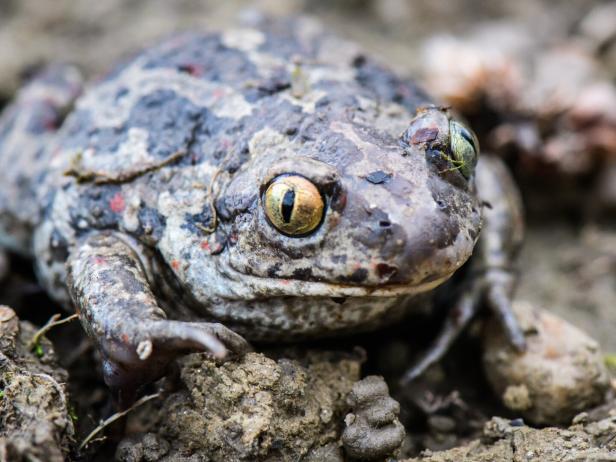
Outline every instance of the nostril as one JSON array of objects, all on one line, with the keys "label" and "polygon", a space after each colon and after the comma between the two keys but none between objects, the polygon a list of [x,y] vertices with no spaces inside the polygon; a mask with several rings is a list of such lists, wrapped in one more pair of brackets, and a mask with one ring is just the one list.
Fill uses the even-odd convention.
[{"label": "nostril", "polygon": [[383,220],[379,221],[379,226],[385,228],[387,228],[391,226],[391,222],[387,220]]}]

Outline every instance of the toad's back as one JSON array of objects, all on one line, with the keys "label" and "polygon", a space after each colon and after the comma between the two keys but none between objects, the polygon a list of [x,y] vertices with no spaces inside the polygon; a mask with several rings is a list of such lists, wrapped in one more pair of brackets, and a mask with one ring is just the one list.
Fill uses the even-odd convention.
[{"label": "toad's back", "polygon": [[[419,104],[427,101],[413,85],[402,83],[392,74],[366,61],[354,45],[324,34],[318,24],[304,20],[275,22],[262,29],[235,29],[221,33],[180,35],[148,50],[119,68],[96,85],[82,97],[64,127],[61,146],[72,174],[82,181],[112,182],[125,181],[168,163],[194,165],[203,162],[215,165],[223,162],[235,170],[245,161],[254,135],[265,128],[308,142],[323,137],[331,121],[357,111],[365,112],[366,124],[398,136]],[[397,102],[410,111],[401,118],[399,111],[390,119],[376,106]]]}]

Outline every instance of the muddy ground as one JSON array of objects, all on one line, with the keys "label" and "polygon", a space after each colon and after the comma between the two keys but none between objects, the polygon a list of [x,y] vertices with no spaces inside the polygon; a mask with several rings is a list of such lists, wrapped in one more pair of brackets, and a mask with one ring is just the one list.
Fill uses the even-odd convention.
[{"label": "muddy ground", "polygon": [[[221,27],[235,22],[239,11],[252,6],[276,15],[308,12],[318,17],[339,34],[360,42],[367,50],[404,75],[417,75],[430,88],[432,75],[426,73],[423,52],[427,38],[446,33],[464,37],[486,22],[522,23],[537,34],[525,38],[544,42],[550,34],[556,42],[564,39],[592,10],[609,2],[532,0],[483,2],[476,1],[339,0],[334,2],[300,0],[247,2],[243,1],[147,0],[93,2],[89,0],[58,0],[52,3],[35,0],[0,0],[0,105],[10,99],[22,78],[44,63],[57,60],[77,63],[93,78],[106,70],[113,62],[161,36],[186,28]],[[611,354],[616,352],[616,229],[612,204],[596,210],[599,171],[609,164],[597,163],[583,171],[549,173],[547,182],[540,169],[511,157],[506,157],[520,183],[527,208],[528,234],[520,260],[520,286],[517,298],[533,306],[548,309],[583,329],[599,342],[609,362],[616,363]],[[493,415],[516,417],[491,398],[479,364],[479,345],[472,333],[459,342],[454,353],[418,387],[418,395],[434,387],[429,406],[416,396],[402,402],[402,419],[410,430],[403,453],[412,457],[424,449],[447,449],[479,437],[480,441],[450,452],[427,454],[423,460],[517,460],[515,454],[535,452],[524,460],[561,460],[563,453],[546,454],[545,447],[562,449],[575,460],[616,460],[614,413],[607,410],[581,418],[568,430],[535,430],[487,420]],[[76,324],[67,324],[50,333],[61,362],[70,372],[68,387],[75,404],[75,441],[81,441],[109,410],[107,395],[95,371],[96,355]],[[59,310],[38,289],[27,261],[13,259],[8,281],[0,288],[0,302],[16,309],[21,318],[40,326]],[[125,440],[118,453],[125,460],[158,460],[178,453],[174,442],[161,443],[153,435],[133,441],[134,454]],[[393,341],[387,348],[377,349],[363,366],[363,373],[377,372],[387,376],[389,366],[378,362],[395,351],[401,357],[411,355]],[[598,55],[601,79],[613,85],[616,74],[616,49],[611,38]],[[326,345],[315,349],[345,349],[345,380],[336,384],[347,392],[362,362],[348,346]],[[133,419],[133,430],[150,435],[160,407],[153,400],[138,412],[143,421]],[[116,451],[114,442],[97,443],[80,455],[73,449],[71,458],[108,460]],[[317,386],[322,400],[331,400],[331,415],[342,416],[346,411]],[[180,394],[162,407],[185,406],[188,397]],[[313,422],[316,433],[329,425],[303,416],[303,420]],[[277,396],[277,383],[261,391]],[[66,448],[64,435],[56,438],[58,448]],[[306,361],[292,365],[305,373]],[[313,460],[333,460],[318,452]],[[274,369],[282,367],[273,360],[266,365]],[[258,455],[246,448],[247,460]],[[331,441],[322,435],[324,448]],[[196,367],[194,361],[181,367]]]}]

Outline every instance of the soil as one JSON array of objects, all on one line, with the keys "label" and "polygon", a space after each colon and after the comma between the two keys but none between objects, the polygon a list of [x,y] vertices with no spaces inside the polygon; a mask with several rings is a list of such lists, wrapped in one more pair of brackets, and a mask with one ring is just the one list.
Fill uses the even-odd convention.
[{"label": "soil", "polygon": [[15,312],[7,306],[0,306],[0,461],[12,461],[25,460],[59,462],[63,461],[74,441],[73,411],[67,397],[66,386],[68,375],[66,371],[58,365],[56,353],[51,342],[43,337],[38,341],[32,342],[38,328],[27,322],[20,322]]},{"label": "soil", "polygon": [[[612,403],[574,418],[574,425],[567,427],[573,414],[556,416],[563,426],[537,429],[524,425],[516,408],[528,406],[523,389],[510,390],[508,410],[492,393],[481,366],[480,322],[473,325],[443,362],[410,388],[397,389],[395,376],[429,340],[439,320],[420,320],[412,333],[395,331],[324,345],[309,345],[303,352],[271,351],[236,364],[216,365],[195,354],[181,361],[177,375],[145,391],[163,393],[128,417],[128,436],[95,441],[83,454],[75,447],[110,411],[109,395],[100,378],[96,353],[76,322],[55,328],[40,343],[44,353],[40,358],[25,346],[37,328],[62,309],[47,299],[35,282],[29,262],[12,255],[9,270],[0,256],[0,273],[9,272],[0,289],[0,302],[12,306],[23,321],[0,321],[1,330],[0,460],[208,460],[273,460],[341,460],[339,441],[348,407],[344,398],[357,377],[372,373],[385,376],[402,409],[400,419],[408,431],[401,455],[414,461],[563,460],[616,460],[616,406]],[[526,39],[557,44],[579,25],[600,36],[602,13],[588,26],[589,13],[609,2],[532,0],[491,2],[432,0],[245,1],[149,0],[91,2],[87,0],[6,0],[0,2],[0,106],[11,98],[22,79],[43,63],[60,60],[78,63],[92,79],[104,72],[114,62],[162,36],[187,28],[224,27],[234,22],[239,11],[252,6],[273,14],[313,13],[339,34],[355,40],[403,75],[419,75],[428,87],[432,76],[425,74],[421,53],[427,38],[446,33],[464,37],[488,21],[524,24],[537,33]],[[527,208],[527,236],[520,260],[519,302],[557,314],[597,340],[609,365],[616,350],[616,230],[612,206],[597,208],[602,173],[616,156],[615,152],[601,154],[609,163],[590,162],[584,172],[562,172],[553,164],[531,165],[508,152],[504,155],[518,179]],[[601,78],[613,87],[616,76],[616,47],[609,37],[595,57]],[[221,433],[202,429],[228,428],[233,423],[244,437],[221,443]],[[252,389],[232,378],[241,372],[254,377]],[[367,346],[367,362],[353,353],[353,342]],[[234,412],[223,416],[210,404],[221,402]],[[297,408],[279,404],[288,391]],[[482,115],[469,114],[474,123],[483,124]],[[245,400],[254,404],[254,411],[246,412]],[[278,448],[277,436],[288,442]],[[230,380],[230,388],[215,386]],[[235,452],[222,455],[222,446]],[[416,339],[410,347],[406,339]]]},{"label": "soil", "polygon": [[361,355],[330,352],[312,353],[292,360],[293,352],[287,352],[281,359],[274,360],[260,353],[249,353],[239,362],[229,362],[219,366],[201,354],[190,355],[179,361],[179,390],[168,395],[160,402],[153,401],[131,416],[128,423],[129,436],[121,441],[116,452],[116,459],[124,462],[148,459],[147,453],[154,451],[165,460],[176,460],[188,452],[197,460],[297,460],[318,461],[323,451],[332,453],[332,460],[342,460],[341,451],[337,444],[345,414],[349,410],[345,400],[355,381],[359,380]]},{"label": "soil", "polygon": [[486,423],[481,438],[461,447],[439,452],[426,451],[419,457],[405,460],[400,462],[491,462],[495,461],[510,462],[521,461],[530,462],[563,461],[612,461],[616,452],[616,408],[613,404],[596,411],[592,419],[586,414],[580,414],[573,425],[568,428],[556,428],[534,429],[514,421],[495,417]]}]

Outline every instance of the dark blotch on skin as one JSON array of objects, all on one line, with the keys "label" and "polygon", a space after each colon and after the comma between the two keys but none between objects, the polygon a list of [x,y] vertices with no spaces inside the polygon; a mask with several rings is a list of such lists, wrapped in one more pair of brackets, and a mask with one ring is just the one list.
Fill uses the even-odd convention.
[{"label": "dark blotch on skin", "polygon": [[131,111],[129,123],[132,127],[142,127],[150,133],[148,145],[148,152],[159,158],[165,158],[180,151],[184,151],[194,138],[195,127],[201,122],[199,120],[203,111],[185,98],[178,96],[175,92],[167,90],[159,90],[143,97]]},{"label": "dark blotch on skin", "polygon": [[372,172],[366,176],[366,180],[373,184],[382,184],[387,183],[392,176],[392,174],[388,173],[385,172],[381,170],[377,170],[377,171]]},{"label": "dark blotch on skin", "polygon": [[376,265],[376,271],[380,279],[389,279],[396,274],[398,270],[397,267],[393,266],[384,263],[380,263]]},{"label": "dark blotch on skin", "polygon": [[312,269],[310,268],[301,268],[294,270],[293,275],[294,278],[300,280],[306,280],[311,278],[312,274]]},{"label": "dark blotch on skin", "polygon": [[280,68],[271,77],[258,81],[254,86],[246,91],[245,96],[246,100],[250,102],[254,102],[264,97],[271,96],[284,91],[291,87],[291,78],[289,73],[286,69]]},{"label": "dark blotch on skin", "polygon": [[193,233],[200,235],[200,236],[204,234],[203,228],[207,229],[213,227],[213,217],[211,208],[209,206],[205,206],[202,212],[195,214],[185,214],[185,223],[181,225],[181,228],[186,229]]},{"label": "dark blotch on skin", "polygon": [[368,276],[368,270],[364,268],[358,268],[349,276],[344,276],[339,279],[344,282],[345,282],[358,284],[364,282]]},{"label": "dark blotch on skin", "polygon": [[158,241],[162,236],[166,223],[166,219],[155,209],[143,206],[138,213],[138,217],[140,225],[139,229],[139,233],[148,236],[155,241]]},{"label": "dark blotch on skin", "polygon": [[280,271],[281,265],[280,263],[277,263],[268,268],[267,272],[268,276],[273,278],[278,276],[278,272]]},{"label": "dark blotch on skin", "polygon": [[121,191],[119,185],[110,185],[91,186],[78,196],[78,201],[70,206],[69,210],[72,222],[77,229],[77,225],[82,219],[87,221],[90,228],[95,229],[114,229],[117,225],[121,217],[121,213],[117,213],[112,210],[111,205],[115,198]]}]

